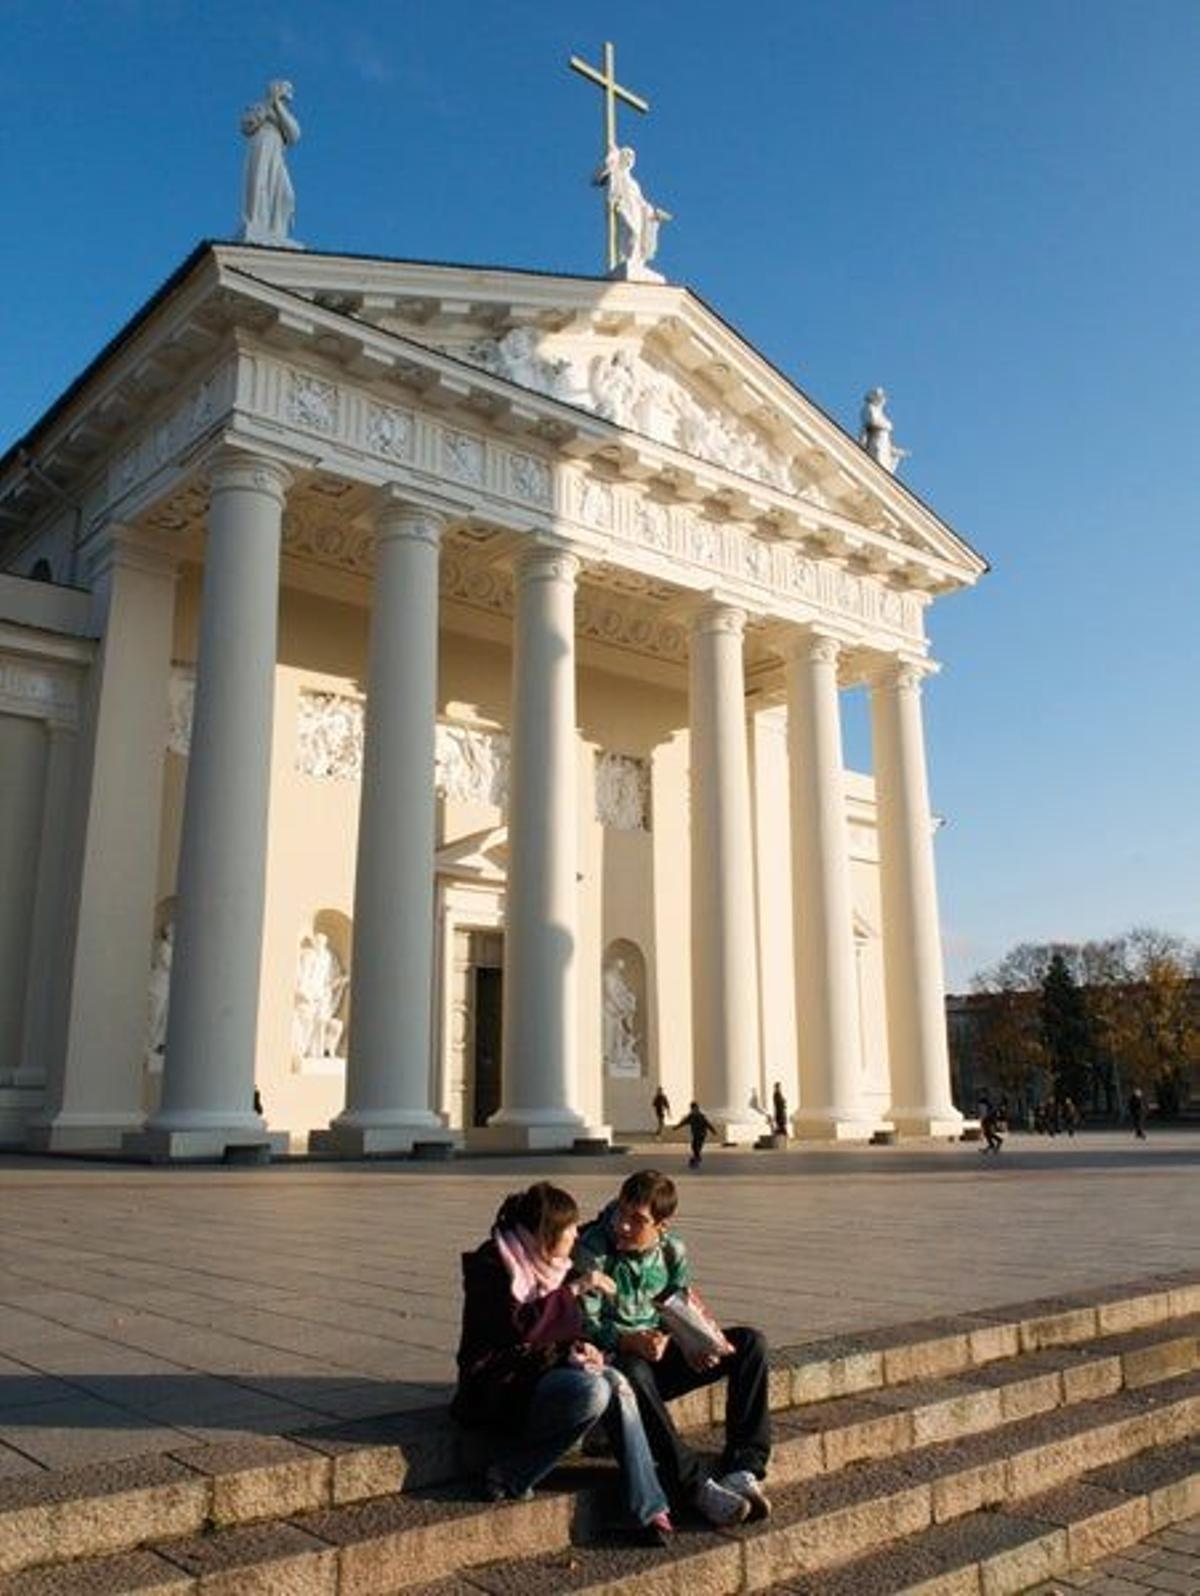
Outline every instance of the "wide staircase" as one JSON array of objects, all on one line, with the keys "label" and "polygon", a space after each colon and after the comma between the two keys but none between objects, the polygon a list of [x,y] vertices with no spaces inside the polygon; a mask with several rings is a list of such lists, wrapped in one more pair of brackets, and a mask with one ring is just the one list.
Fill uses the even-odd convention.
[{"label": "wide staircase", "polygon": [[[772,1357],[771,1398],[775,1420],[770,1519],[726,1532],[685,1523],[667,1550],[622,1545],[611,1527],[616,1501],[611,1462],[572,1458],[529,1503],[485,1504],[472,1487],[482,1459],[440,1408],[247,1443],[186,1448],[165,1456],[0,1482],[0,1593],[4,1596],[181,1596],[378,1596],[403,1590],[414,1596],[712,1596],[752,1590],[827,1596],[1005,1596],[1078,1569],[1200,1512],[1200,1274],[1192,1273],[778,1350]],[[677,1416],[701,1445],[718,1446],[721,1388],[683,1398]]]}]

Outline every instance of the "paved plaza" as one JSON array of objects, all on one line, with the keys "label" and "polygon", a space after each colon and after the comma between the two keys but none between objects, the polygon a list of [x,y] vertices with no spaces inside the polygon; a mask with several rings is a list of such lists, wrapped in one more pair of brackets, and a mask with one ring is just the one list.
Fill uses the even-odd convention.
[{"label": "paved plaza", "polygon": [[9,1158],[0,1162],[4,1218],[0,1257],[0,1475],[167,1449],[186,1439],[238,1439],[426,1404],[446,1394],[459,1323],[458,1254],[482,1238],[502,1194],[544,1173],[572,1187],[589,1214],[632,1168],[655,1160],[682,1182],[681,1219],[702,1288],[726,1321],[749,1317],[780,1344],[1200,1266],[1200,1134],[1163,1132],[1140,1144],[1125,1135],[1094,1133],[1069,1141],[1016,1137],[996,1159],[962,1143],[761,1154],[716,1150],[691,1174],[679,1145],[642,1147],[627,1157],[481,1160],[440,1165],[293,1164],[262,1169],[165,1169]]}]

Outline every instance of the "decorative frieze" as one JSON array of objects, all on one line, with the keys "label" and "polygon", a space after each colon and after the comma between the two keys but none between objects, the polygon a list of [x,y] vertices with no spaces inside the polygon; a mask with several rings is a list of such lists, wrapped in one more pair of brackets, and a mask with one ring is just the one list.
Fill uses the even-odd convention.
[{"label": "decorative frieze", "polygon": [[600,749],[595,756],[594,779],[595,814],[598,821],[611,829],[628,832],[644,832],[649,830],[650,795],[650,768],[647,760]]},{"label": "decorative frieze", "polygon": [[121,498],[176,457],[216,422],[231,400],[233,384],[233,366],[229,365],[213,373],[189,390],[175,408],[122,450],[110,466],[108,474],[108,497],[110,502]]},{"label": "decorative frieze", "polygon": [[76,677],[28,661],[0,660],[0,712],[29,716],[71,726],[78,724],[79,708],[79,686]]}]

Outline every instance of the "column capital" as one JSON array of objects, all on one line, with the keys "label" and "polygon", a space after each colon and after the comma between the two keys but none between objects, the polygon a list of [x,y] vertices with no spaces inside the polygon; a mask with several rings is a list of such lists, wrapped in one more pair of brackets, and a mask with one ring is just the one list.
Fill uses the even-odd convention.
[{"label": "column capital", "polygon": [[690,628],[693,635],[725,633],[741,637],[744,633],[748,612],[743,608],[716,599],[702,604],[691,616]]},{"label": "column capital", "polygon": [[845,646],[843,640],[833,633],[813,627],[799,627],[790,629],[781,640],[780,649],[786,661],[799,661],[836,667]]},{"label": "column capital", "polygon": [[267,455],[255,453],[228,445],[222,445],[210,458],[207,464],[207,472],[212,493],[240,489],[269,495],[282,506],[294,475],[283,463]]},{"label": "column capital", "polygon": [[513,563],[514,576],[519,584],[537,581],[562,581],[574,584],[582,567],[582,561],[579,555],[567,547],[553,544],[539,543],[521,550],[515,557]]},{"label": "column capital", "polygon": [[937,662],[924,658],[889,653],[877,655],[867,667],[867,679],[872,690],[919,692],[925,679],[938,673],[941,668]]},{"label": "column capital", "polygon": [[444,512],[403,497],[390,487],[380,491],[375,504],[374,522],[377,539],[398,538],[427,543],[437,549],[449,517]]}]

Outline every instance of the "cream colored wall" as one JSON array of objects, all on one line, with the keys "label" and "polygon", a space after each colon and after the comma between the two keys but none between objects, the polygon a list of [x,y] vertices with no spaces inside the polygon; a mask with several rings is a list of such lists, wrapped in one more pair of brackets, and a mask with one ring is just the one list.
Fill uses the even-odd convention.
[{"label": "cream colored wall", "polygon": [[754,819],[762,1058],[759,1085],[760,1100],[768,1110],[775,1081],[781,1085],[791,1112],[798,1106],[798,1077],[791,885],[790,810],[786,714],[782,708],[774,707],[752,714],[749,721]]}]

